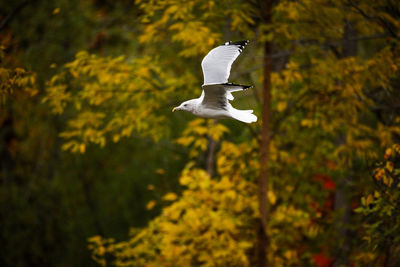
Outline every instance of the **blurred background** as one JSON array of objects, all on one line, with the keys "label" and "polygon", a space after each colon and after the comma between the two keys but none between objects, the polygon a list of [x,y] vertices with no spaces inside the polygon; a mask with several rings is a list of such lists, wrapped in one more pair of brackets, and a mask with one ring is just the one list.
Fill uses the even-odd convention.
[{"label": "blurred background", "polygon": [[[398,1],[346,0],[340,1],[312,0],[225,0],[217,1],[195,0],[84,0],[14,0],[0,3],[0,266],[256,266],[260,266],[258,255],[258,180],[264,163],[259,160],[264,92],[271,92],[268,152],[268,246],[261,254],[271,266],[398,266],[400,243],[400,197],[399,193],[400,151],[400,86],[400,5]],[[230,82],[255,86],[244,92],[235,93],[234,106],[239,109],[254,109],[259,121],[250,125],[228,120],[215,121],[196,118],[188,113],[171,111],[179,102],[200,96],[202,83],[201,60],[212,48],[231,40],[236,41],[249,39],[249,43],[232,67]]]}]

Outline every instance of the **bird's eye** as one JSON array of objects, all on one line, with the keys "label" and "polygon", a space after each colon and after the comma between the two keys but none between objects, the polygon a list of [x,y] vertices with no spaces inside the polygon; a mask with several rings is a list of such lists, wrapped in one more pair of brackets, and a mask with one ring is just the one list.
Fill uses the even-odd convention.
[{"label": "bird's eye", "polygon": [[184,107],[188,106],[186,105],[188,104],[184,104]]}]

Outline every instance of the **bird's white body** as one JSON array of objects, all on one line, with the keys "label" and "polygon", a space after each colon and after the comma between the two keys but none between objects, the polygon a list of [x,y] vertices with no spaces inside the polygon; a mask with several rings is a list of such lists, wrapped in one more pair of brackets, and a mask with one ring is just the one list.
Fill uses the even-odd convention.
[{"label": "bird's white body", "polygon": [[184,110],[190,112],[195,115],[200,117],[216,119],[230,118],[249,123],[257,121],[257,117],[252,112],[252,110],[238,110],[232,107],[228,100],[233,100],[232,92],[244,90],[252,86],[247,86],[229,83],[228,82],[231,66],[234,61],[240,54],[242,50],[249,41],[243,41],[234,43],[228,42],[211,50],[202,61],[202,66],[204,77],[203,91],[199,98],[189,100],[184,102],[179,106],[172,110]]}]

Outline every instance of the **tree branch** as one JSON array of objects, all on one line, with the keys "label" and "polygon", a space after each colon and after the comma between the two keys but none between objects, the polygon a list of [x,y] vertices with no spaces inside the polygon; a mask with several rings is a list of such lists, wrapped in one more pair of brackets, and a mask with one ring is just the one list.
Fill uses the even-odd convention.
[{"label": "tree branch", "polygon": [[27,5],[37,0],[26,0],[21,3],[5,17],[0,23],[0,31],[7,26],[8,23]]},{"label": "tree branch", "polygon": [[385,29],[389,32],[391,36],[399,40],[400,39],[397,35],[395,31],[393,30],[391,25],[386,20],[381,17],[377,15],[370,15],[366,13],[356,4],[351,0],[347,0],[351,7],[352,7],[357,11],[364,17],[367,19],[372,20],[377,20],[382,23]]}]

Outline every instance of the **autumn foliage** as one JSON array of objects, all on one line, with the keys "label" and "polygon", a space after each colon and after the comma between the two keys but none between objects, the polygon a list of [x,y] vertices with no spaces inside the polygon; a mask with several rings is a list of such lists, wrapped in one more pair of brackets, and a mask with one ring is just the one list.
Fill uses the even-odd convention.
[{"label": "autumn foliage", "polygon": [[201,60],[210,49],[229,40],[250,39],[249,44],[235,63],[231,76],[231,82],[252,84],[254,88],[234,94],[237,108],[252,109],[261,118],[265,42],[271,43],[271,93],[268,158],[268,218],[266,230],[269,248],[262,252],[269,266],[398,266],[400,243],[400,145],[400,4],[395,1],[350,0],[336,1],[316,0],[272,1],[271,21],[265,22],[265,1],[151,0],[123,1],[28,1],[0,4],[0,222],[0,266],[257,266],[257,228],[260,218],[257,183],[263,166],[260,162],[261,129],[262,121],[249,125],[227,120],[216,121],[171,112],[172,107],[186,99],[200,96],[202,83]]}]

